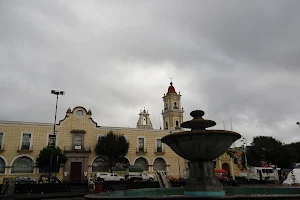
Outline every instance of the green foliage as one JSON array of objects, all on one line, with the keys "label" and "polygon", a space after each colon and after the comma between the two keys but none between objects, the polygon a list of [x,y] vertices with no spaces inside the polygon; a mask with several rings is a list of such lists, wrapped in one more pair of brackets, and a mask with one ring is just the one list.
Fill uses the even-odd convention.
[{"label": "green foliage", "polygon": [[[62,164],[64,164],[67,162],[67,158],[61,149],[58,147],[47,146],[41,150],[36,160],[37,164],[40,168],[45,168],[49,171],[51,157],[52,155],[52,167],[51,171],[53,171],[57,165],[58,167]],[[57,156],[59,156],[58,159],[58,163],[57,160]]]},{"label": "green foliage", "polygon": [[108,165],[110,172],[113,172],[113,168],[114,168],[116,164],[116,160],[120,157],[121,157],[125,156],[128,152],[129,146],[129,144],[124,136],[115,134],[111,131],[105,136],[98,140],[95,151],[97,155],[101,155],[106,157]]},{"label": "green foliage", "polygon": [[[285,146],[287,146],[294,149],[297,153],[298,152],[300,152],[300,142],[294,142],[296,143],[292,143]],[[296,163],[299,163],[300,161],[300,154],[298,153],[298,154],[297,158]]]},{"label": "green foliage", "polygon": [[250,166],[259,166],[261,165],[261,161],[265,161],[270,164],[277,165],[278,167],[285,168],[293,167],[293,163],[298,159],[298,155],[295,149],[288,145],[283,145],[282,142],[278,141],[272,137],[266,136],[257,136],[259,137],[254,137],[253,141],[250,146],[247,150],[247,156],[248,162]]}]

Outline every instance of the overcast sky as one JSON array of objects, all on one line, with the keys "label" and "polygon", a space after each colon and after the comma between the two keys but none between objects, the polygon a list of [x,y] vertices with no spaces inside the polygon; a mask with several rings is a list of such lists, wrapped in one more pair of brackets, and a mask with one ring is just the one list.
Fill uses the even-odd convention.
[{"label": "overcast sky", "polygon": [[163,107],[162,95],[167,92],[171,76],[177,92],[181,92],[185,120],[190,120],[189,112],[199,108],[206,112],[205,118],[217,121],[216,129],[223,129],[223,119],[227,130],[230,129],[230,116],[233,124],[233,129],[246,137],[249,144],[254,136],[263,135],[272,136],[286,143],[300,141],[300,130],[296,123],[300,118],[300,31],[300,1],[225,0],[187,1],[163,0],[109,1],[25,0],[0,0],[0,7],[0,110],[0,120],[54,122],[55,96],[50,94],[51,89],[65,90],[66,95],[59,98],[58,119],[62,119],[68,107],[74,108],[79,105],[92,110],[94,120],[100,125],[109,126],[136,127],[139,111],[145,106],[149,112],[154,128],[158,128],[162,120],[160,114]]}]

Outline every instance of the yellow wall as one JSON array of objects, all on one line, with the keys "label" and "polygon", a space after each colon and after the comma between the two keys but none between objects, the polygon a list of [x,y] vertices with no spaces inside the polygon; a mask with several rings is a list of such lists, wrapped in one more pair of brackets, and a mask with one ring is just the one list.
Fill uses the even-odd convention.
[{"label": "yellow wall", "polygon": [[[126,156],[132,166],[137,158],[141,156],[147,159],[150,165],[149,172],[153,174],[153,168],[152,166],[155,158],[160,157],[164,158],[167,163],[167,170],[168,174],[176,178],[183,177],[183,172],[186,165],[185,160],[176,154],[165,144],[163,144],[164,153],[159,154],[155,153],[155,144],[156,138],[161,138],[170,133],[170,131],[149,129],[123,128],[98,126],[92,119],[92,116],[86,112],[85,108],[81,107],[77,107],[71,112],[66,112],[66,118],[57,125],[57,145],[63,150],[72,150],[72,135],[71,131],[76,130],[83,130],[87,133],[84,134],[84,145],[85,149],[91,149],[91,153],[88,153],[87,168],[85,171],[88,173],[86,178],[93,174],[92,171],[92,163],[97,156],[95,153],[95,149],[98,135],[104,135],[111,131],[115,133],[125,135],[130,144],[129,150]],[[36,166],[33,174],[11,174],[11,167],[13,162],[16,158],[24,155],[30,157],[35,162],[40,150],[47,145],[48,134],[53,134],[53,124],[47,123],[32,123],[18,122],[0,121],[0,132],[4,133],[4,147],[2,151],[0,151],[0,156],[6,163],[6,169],[4,174],[0,174],[0,178],[13,178],[19,175],[26,175],[38,179],[39,175],[39,171]],[[21,134],[25,132],[32,133],[32,151],[18,151],[21,139]],[[218,159],[217,158],[216,168],[220,168],[220,164],[227,163],[231,166],[233,163],[234,172],[235,176],[239,176],[240,171],[233,162],[231,163],[229,155],[225,154]],[[137,153],[137,138],[140,136],[145,137],[145,141],[146,153]],[[66,164],[66,166],[62,167],[57,175],[60,178],[65,180],[69,177],[64,176],[64,172],[70,173],[69,165]],[[83,110],[85,114],[82,118],[77,118],[74,113],[78,110]],[[179,172],[179,166],[180,168],[180,175]]]},{"label": "yellow wall", "polygon": [[[107,127],[98,127],[95,122],[91,119],[91,115],[87,114],[86,110],[81,107],[76,107],[72,112],[66,113],[66,117],[60,124],[56,126],[57,134],[57,145],[63,150],[71,150],[72,146],[72,130],[83,130],[87,132],[84,135],[84,142],[83,146],[87,149],[92,149],[88,156],[88,173],[87,177],[89,177],[92,171],[91,165],[96,157],[95,150],[98,135],[104,135],[111,130],[115,133],[125,135],[130,144],[129,152],[126,156],[132,165],[139,156],[145,157],[149,162],[149,171],[151,174],[153,163],[156,157],[163,157],[167,162],[167,170],[169,174],[175,177],[183,176],[183,172],[185,165],[185,161],[171,150],[167,145],[163,144],[164,154],[155,154],[155,138],[161,138],[169,133],[169,131],[148,129],[123,128]],[[31,158],[35,161],[41,149],[47,145],[47,140],[48,134],[53,134],[53,124],[43,123],[34,123],[14,122],[0,121],[0,132],[4,132],[4,151],[0,151],[0,157],[6,161],[6,170],[5,174],[0,174],[0,178],[7,177],[14,177],[18,175],[27,175],[35,178],[39,178],[38,168],[35,168],[33,174],[12,174],[10,173],[13,160],[19,156],[25,155]],[[17,151],[20,144],[22,132],[32,133],[32,151]],[[145,145],[147,152],[143,154],[136,152],[138,136],[145,136]],[[70,170],[63,166],[57,176],[63,178],[64,172],[70,173]],[[82,118],[76,118],[75,113],[78,109],[83,110],[85,113]],[[180,163],[180,176],[179,173],[178,158]]]}]

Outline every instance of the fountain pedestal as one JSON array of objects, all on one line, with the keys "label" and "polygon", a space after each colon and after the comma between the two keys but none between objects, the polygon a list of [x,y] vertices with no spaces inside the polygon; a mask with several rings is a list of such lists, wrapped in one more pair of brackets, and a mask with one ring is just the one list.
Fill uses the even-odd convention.
[{"label": "fountain pedestal", "polygon": [[215,176],[214,165],[213,161],[195,161],[193,162],[189,162],[190,176],[190,177],[185,188],[184,195],[189,196],[224,196],[225,194],[224,189],[223,191],[223,186]]},{"label": "fountain pedestal", "polygon": [[170,134],[162,138],[162,142],[166,143],[174,152],[185,159],[190,161],[189,165],[190,171],[190,177],[185,188],[184,194],[187,196],[224,196],[225,194],[222,183],[220,183],[215,174],[213,160],[221,155],[228,150],[233,142],[241,137],[238,133],[232,131],[220,130],[206,130],[206,128],[216,125],[215,121],[202,119],[205,111],[197,110],[191,112],[192,120],[182,123],[180,127],[187,128],[191,128],[191,131],[175,132],[177,133]]}]

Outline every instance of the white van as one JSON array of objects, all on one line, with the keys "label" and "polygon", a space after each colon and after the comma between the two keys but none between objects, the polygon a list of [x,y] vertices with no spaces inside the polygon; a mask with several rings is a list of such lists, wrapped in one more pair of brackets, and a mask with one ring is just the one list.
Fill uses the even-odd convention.
[{"label": "white van", "polygon": [[[272,167],[251,167],[249,168],[248,169],[248,175],[249,179],[262,180],[269,181],[274,180],[274,171]],[[280,170],[280,168],[276,168],[279,170]]]}]

